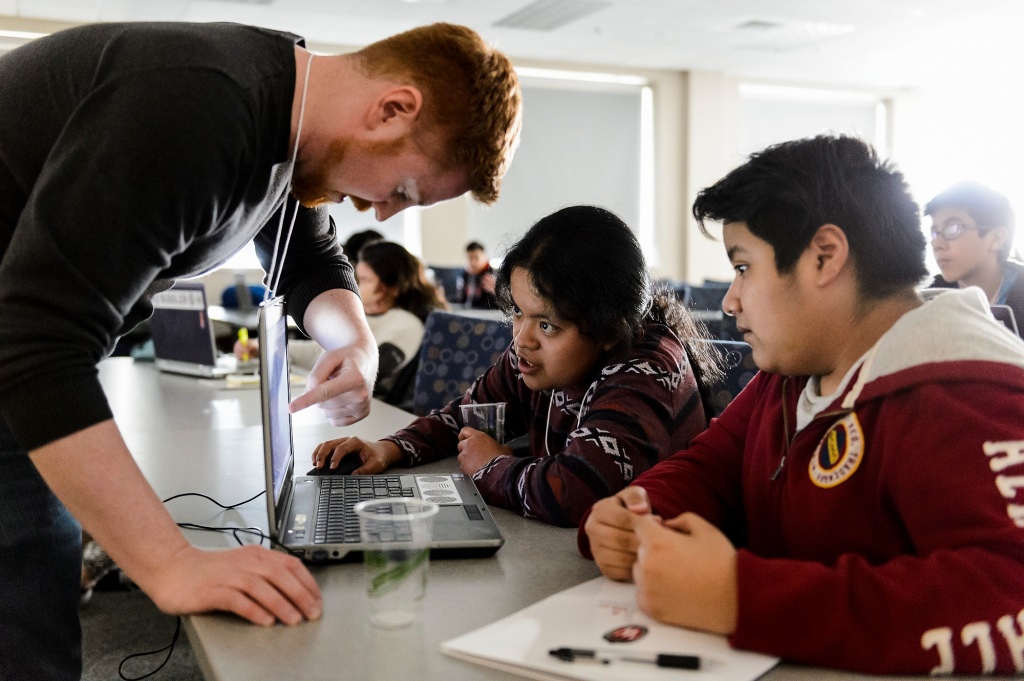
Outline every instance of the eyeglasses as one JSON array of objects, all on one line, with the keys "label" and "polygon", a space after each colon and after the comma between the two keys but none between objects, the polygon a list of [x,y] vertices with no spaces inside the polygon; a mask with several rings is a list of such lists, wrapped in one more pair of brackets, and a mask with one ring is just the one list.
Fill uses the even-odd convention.
[{"label": "eyeglasses", "polygon": [[933,241],[940,236],[946,241],[952,241],[963,235],[966,230],[973,230],[984,231],[984,228],[977,226],[972,226],[954,222],[955,223],[949,223],[940,228],[933,226],[930,231],[931,237]]}]

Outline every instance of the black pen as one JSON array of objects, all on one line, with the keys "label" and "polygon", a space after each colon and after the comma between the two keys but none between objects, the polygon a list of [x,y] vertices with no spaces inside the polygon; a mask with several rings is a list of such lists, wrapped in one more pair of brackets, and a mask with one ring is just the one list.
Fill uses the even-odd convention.
[{"label": "black pen", "polygon": [[701,661],[699,656],[693,655],[666,654],[662,653],[645,656],[634,655],[621,651],[615,651],[562,647],[549,650],[549,654],[564,661],[572,662],[581,659],[607,664],[613,660],[652,664],[660,667],[681,669],[696,670],[700,669]]}]

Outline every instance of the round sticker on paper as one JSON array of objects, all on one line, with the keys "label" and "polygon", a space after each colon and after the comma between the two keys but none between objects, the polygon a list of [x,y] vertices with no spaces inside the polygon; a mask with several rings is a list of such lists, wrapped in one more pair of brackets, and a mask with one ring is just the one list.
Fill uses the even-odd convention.
[{"label": "round sticker on paper", "polygon": [[612,630],[604,634],[603,638],[608,641],[614,643],[621,643],[637,641],[648,633],[648,627],[636,624],[630,624]]},{"label": "round sticker on paper", "polygon": [[844,482],[855,473],[861,462],[864,451],[863,435],[859,421],[855,413],[852,412],[835,423],[823,437],[809,465],[809,475],[812,482],[820,488],[832,488]]}]

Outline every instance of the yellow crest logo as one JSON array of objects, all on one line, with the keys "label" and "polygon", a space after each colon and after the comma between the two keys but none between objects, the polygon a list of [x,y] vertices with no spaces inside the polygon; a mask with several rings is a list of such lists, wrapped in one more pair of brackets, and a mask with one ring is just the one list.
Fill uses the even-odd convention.
[{"label": "yellow crest logo", "polygon": [[860,423],[855,413],[851,412],[835,423],[822,438],[809,465],[809,477],[816,486],[823,488],[832,488],[842,483],[855,473],[861,462],[864,451],[864,441]]}]

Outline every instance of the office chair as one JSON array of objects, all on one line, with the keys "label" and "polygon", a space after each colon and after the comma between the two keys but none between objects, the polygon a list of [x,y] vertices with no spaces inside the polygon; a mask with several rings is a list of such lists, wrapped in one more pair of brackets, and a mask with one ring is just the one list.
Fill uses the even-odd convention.
[{"label": "office chair", "polygon": [[705,405],[708,419],[719,416],[725,408],[755,375],[758,370],[752,359],[752,350],[749,344],[741,341],[723,340],[707,340],[719,354],[722,359],[725,376],[711,387],[709,398]]},{"label": "office chair", "polygon": [[511,342],[512,336],[511,326],[506,322],[435,310],[427,319],[413,394],[412,411],[418,415],[424,415],[464,394],[474,380],[496,361]]},{"label": "office chair", "polygon": [[265,290],[264,286],[256,284],[248,285],[231,285],[225,288],[221,294],[221,306],[226,309],[251,310],[257,308],[263,300]]},{"label": "office chair", "polygon": [[691,302],[690,285],[683,282],[672,282],[669,287],[682,305],[688,308],[692,307]]},{"label": "office chair", "polygon": [[407,364],[398,371],[390,388],[377,396],[385,402],[399,407],[407,411],[412,411],[415,381],[419,366],[420,352],[407,363]]},{"label": "office chair", "polygon": [[735,319],[725,314],[722,308],[722,303],[729,286],[728,283],[713,282],[700,285],[692,285],[688,287],[687,305],[695,317],[704,322],[711,337],[716,339],[741,341],[742,337],[737,330]]}]

